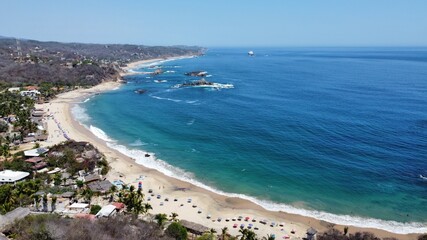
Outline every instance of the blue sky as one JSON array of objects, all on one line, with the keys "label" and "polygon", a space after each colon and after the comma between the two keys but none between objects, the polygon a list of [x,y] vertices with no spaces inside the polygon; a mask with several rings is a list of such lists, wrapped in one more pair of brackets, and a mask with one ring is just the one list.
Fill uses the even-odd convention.
[{"label": "blue sky", "polygon": [[68,1],[50,0],[37,1],[10,0],[1,2],[0,15],[0,35],[42,40],[49,40],[69,42],[113,43],[124,43],[154,45],[175,45],[179,44],[207,46],[356,46],[427,46],[427,0],[264,0],[153,0],[149,1],[77,0]]}]

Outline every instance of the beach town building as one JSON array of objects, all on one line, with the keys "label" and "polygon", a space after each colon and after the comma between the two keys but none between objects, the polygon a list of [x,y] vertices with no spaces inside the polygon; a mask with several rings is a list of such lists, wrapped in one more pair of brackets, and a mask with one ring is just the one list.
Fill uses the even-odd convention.
[{"label": "beach town building", "polygon": [[27,157],[37,157],[46,153],[50,150],[46,148],[36,148],[38,149],[33,149],[25,151],[24,152],[24,156]]},{"label": "beach town building", "polygon": [[111,188],[113,185],[110,181],[106,180],[102,181],[95,181],[88,184],[88,186],[94,193],[98,193],[103,194],[108,193]]},{"label": "beach town building", "polygon": [[29,174],[28,172],[16,171],[8,170],[4,170],[0,172],[0,184],[6,184],[10,183],[15,184],[15,183],[24,179],[29,176]]},{"label": "beach town building", "polygon": [[30,167],[34,170],[39,170],[46,167],[47,165],[47,163],[45,162],[43,157],[32,157],[30,158],[25,160],[25,162],[32,164],[32,167]]},{"label": "beach town building", "polygon": [[112,205],[105,205],[107,206],[103,206],[100,211],[95,215],[98,217],[109,217],[115,215],[116,211],[116,206]]},{"label": "beach town building", "polygon": [[18,87],[11,87],[13,88],[9,88],[8,91],[11,92],[19,92],[20,90],[20,88]]},{"label": "beach town building", "polygon": [[39,94],[40,95],[41,93],[37,90],[28,90],[30,91],[24,90],[26,91],[21,91],[20,94],[22,96],[24,96],[32,98],[37,98]]}]

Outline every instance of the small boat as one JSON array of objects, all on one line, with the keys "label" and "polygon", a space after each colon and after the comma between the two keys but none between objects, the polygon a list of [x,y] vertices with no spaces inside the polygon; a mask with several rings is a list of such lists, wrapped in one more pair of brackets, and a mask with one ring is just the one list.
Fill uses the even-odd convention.
[{"label": "small boat", "polygon": [[250,56],[254,56],[254,52],[253,51],[249,51],[248,54]]}]

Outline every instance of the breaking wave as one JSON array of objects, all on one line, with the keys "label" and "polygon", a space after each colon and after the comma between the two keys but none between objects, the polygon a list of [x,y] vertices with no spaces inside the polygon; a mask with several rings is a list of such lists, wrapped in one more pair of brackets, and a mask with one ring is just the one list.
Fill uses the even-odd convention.
[{"label": "breaking wave", "polygon": [[91,119],[89,115],[87,114],[86,109],[77,104],[75,104],[71,109],[71,113],[75,120],[82,124],[86,123]]}]

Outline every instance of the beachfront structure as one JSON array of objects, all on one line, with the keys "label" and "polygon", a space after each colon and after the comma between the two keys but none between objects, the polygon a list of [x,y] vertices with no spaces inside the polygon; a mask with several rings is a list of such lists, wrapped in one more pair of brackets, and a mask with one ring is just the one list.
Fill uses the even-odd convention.
[{"label": "beachfront structure", "polygon": [[16,171],[8,170],[4,170],[0,172],[0,184],[7,184],[9,183],[13,184],[24,179],[29,176],[29,174],[28,172]]},{"label": "beachfront structure", "polygon": [[49,151],[47,148],[36,148],[38,149],[33,149],[25,151],[24,152],[25,157],[37,157]]},{"label": "beachfront structure", "polygon": [[113,185],[110,181],[106,180],[102,181],[96,181],[92,182],[87,185],[93,192],[103,194],[108,193],[110,189]]},{"label": "beachfront structure", "polygon": [[112,205],[105,205],[107,206],[103,206],[100,211],[95,215],[98,217],[109,217],[115,215],[116,211],[116,206]]},{"label": "beachfront structure", "polygon": [[24,161],[29,163],[32,164],[32,167],[30,167],[34,170],[39,170],[47,166],[47,163],[45,162],[43,157],[34,157],[30,158]]},{"label": "beachfront structure", "polygon": [[39,94],[40,96],[40,92],[37,90],[30,90],[28,91],[21,91],[20,94],[22,96],[26,96],[32,98],[36,98]]}]

